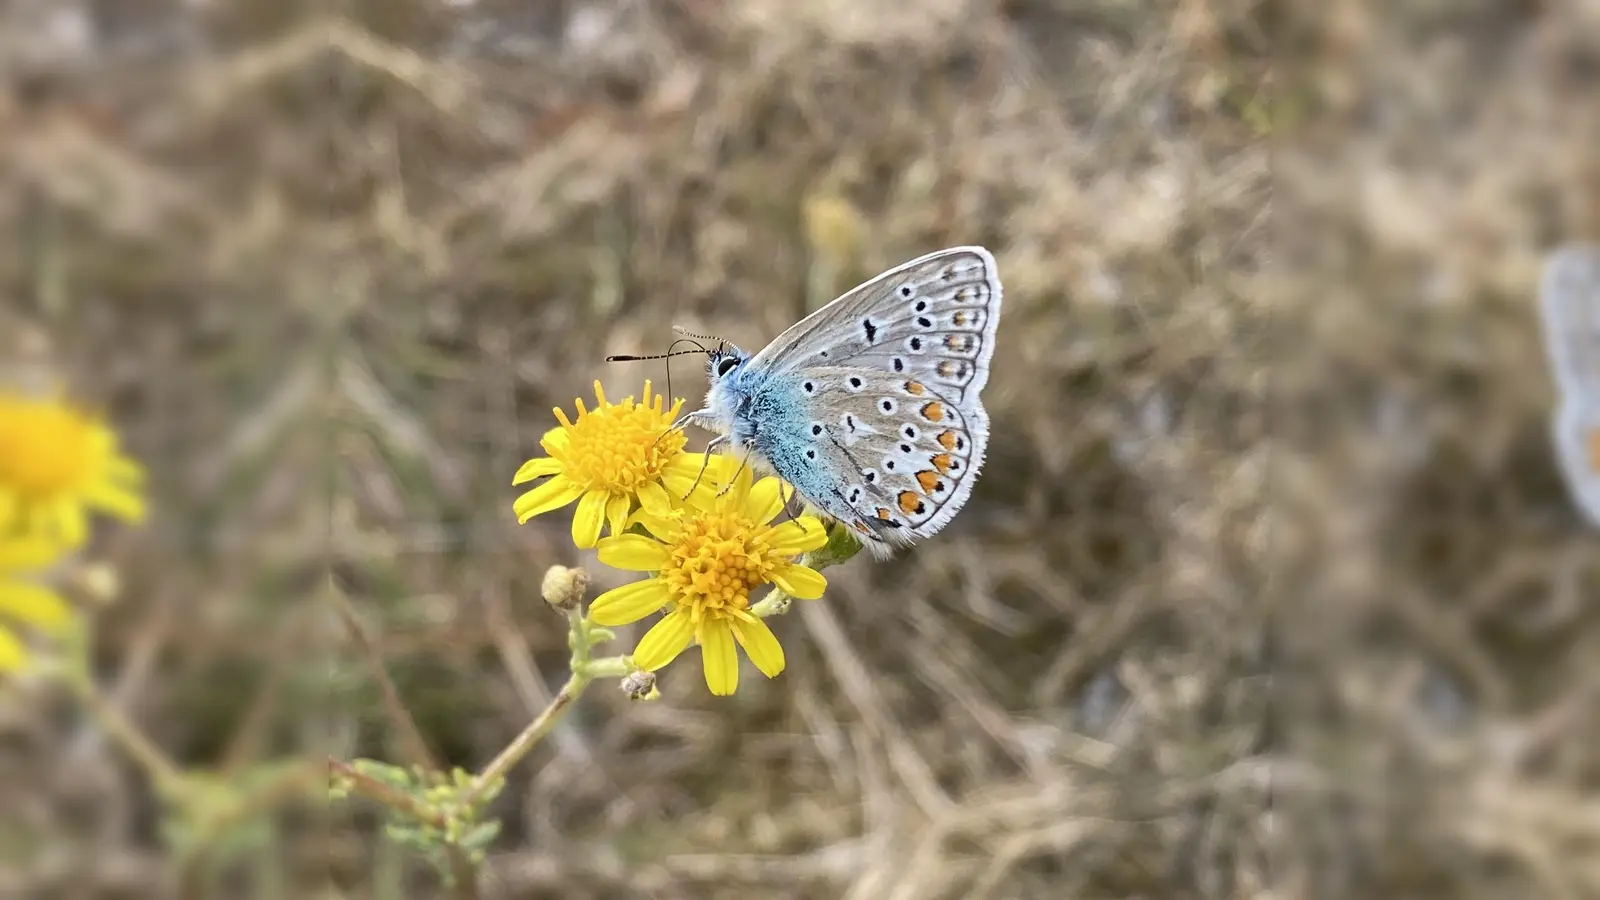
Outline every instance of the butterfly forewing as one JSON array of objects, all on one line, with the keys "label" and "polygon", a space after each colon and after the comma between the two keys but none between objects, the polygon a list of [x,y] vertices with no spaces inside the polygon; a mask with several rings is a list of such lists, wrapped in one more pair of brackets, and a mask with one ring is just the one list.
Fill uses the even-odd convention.
[{"label": "butterfly forewing", "polygon": [[753,367],[778,372],[818,366],[850,365],[897,375],[913,376],[939,387],[950,403],[974,402],[987,381],[1003,294],[992,255],[982,247],[958,247],[932,253],[904,264],[858,286],[788,329],[752,360]]},{"label": "butterfly forewing", "polygon": [[877,556],[938,532],[966,504],[987,449],[989,421],[979,396],[988,379],[1003,295],[992,255],[982,247],[957,247],[919,257],[858,286],[785,331],[767,347],[723,376],[715,372],[702,418],[767,464],[812,506],[854,527]]}]

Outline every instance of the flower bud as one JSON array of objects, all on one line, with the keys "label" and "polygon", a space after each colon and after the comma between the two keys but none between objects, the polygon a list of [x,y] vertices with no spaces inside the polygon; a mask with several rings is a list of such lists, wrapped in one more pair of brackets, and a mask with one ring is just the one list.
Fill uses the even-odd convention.
[{"label": "flower bud", "polygon": [[118,595],[120,586],[117,571],[108,565],[96,563],[86,566],[77,573],[76,585],[88,599],[100,606],[107,606],[114,602]]},{"label": "flower bud", "polygon": [[637,671],[627,675],[621,680],[620,685],[625,694],[631,699],[636,701],[653,700],[659,696],[656,685],[656,677],[653,672],[645,671]]},{"label": "flower bud", "polygon": [[544,599],[555,608],[564,612],[568,612],[578,609],[587,591],[589,580],[587,572],[581,568],[570,568],[557,565],[548,569],[543,578],[541,592]]}]

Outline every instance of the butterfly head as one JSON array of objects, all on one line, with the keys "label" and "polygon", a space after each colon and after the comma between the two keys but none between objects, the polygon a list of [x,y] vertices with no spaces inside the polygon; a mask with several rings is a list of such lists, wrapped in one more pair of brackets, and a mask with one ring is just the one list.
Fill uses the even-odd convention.
[{"label": "butterfly head", "polygon": [[723,379],[731,376],[743,369],[749,358],[749,354],[730,344],[722,343],[715,349],[707,352],[708,358],[707,368],[709,381],[713,386]]}]

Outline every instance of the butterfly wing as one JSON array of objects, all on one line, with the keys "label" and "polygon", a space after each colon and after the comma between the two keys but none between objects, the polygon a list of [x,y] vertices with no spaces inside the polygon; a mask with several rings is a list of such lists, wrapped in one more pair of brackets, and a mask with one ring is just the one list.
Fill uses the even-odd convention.
[{"label": "butterfly wing", "polygon": [[988,417],[979,397],[989,375],[1002,296],[993,256],[982,247],[956,247],[914,259],[855,288],[785,331],[751,360],[738,375],[741,384],[760,384],[747,411],[757,436],[753,449],[813,506],[855,528],[876,556],[935,534],[965,505],[981,468],[988,442]]},{"label": "butterfly wing", "polygon": [[1002,301],[1002,290],[993,256],[983,247],[969,246],[942,250],[914,259],[859,285],[787,329],[751,360],[751,369],[777,374],[813,367],[850,366],[910,377],[937,388],[949,403],[975,406],[988,377]]},{"label": "butterfly wing", "polygon": [[947,393],[912,376],[850,366],[804,369],[803,383],[809,386],[804,450],[776,455],[800,467],[786,474],[773,458],[774,467],[817,507],[850,525],[882,549],[909,544],[937,533],[965,505],[981,469],[988,436],[988,418],[980,403],[956,403]]},{"label": "butterfly wing", "polygon": [[1590,402],[1600,401],[1600,246],[1571,245],[1553,253],[1546,262],[1540,283],[1540,305],[1544,336],[1555,380],[1564,396],[1581,398]]}]

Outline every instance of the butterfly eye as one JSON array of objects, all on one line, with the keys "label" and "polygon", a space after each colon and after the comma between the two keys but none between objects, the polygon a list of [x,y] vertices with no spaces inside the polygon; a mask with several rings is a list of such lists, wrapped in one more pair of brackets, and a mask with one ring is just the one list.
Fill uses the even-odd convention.
[{"label": "butterfly eye", "polygon": [[719,361],[716,365],[715,371],[717,376],[721,377],[725,376],[738,366],[739,360],[734,357],[728,357]]}]

